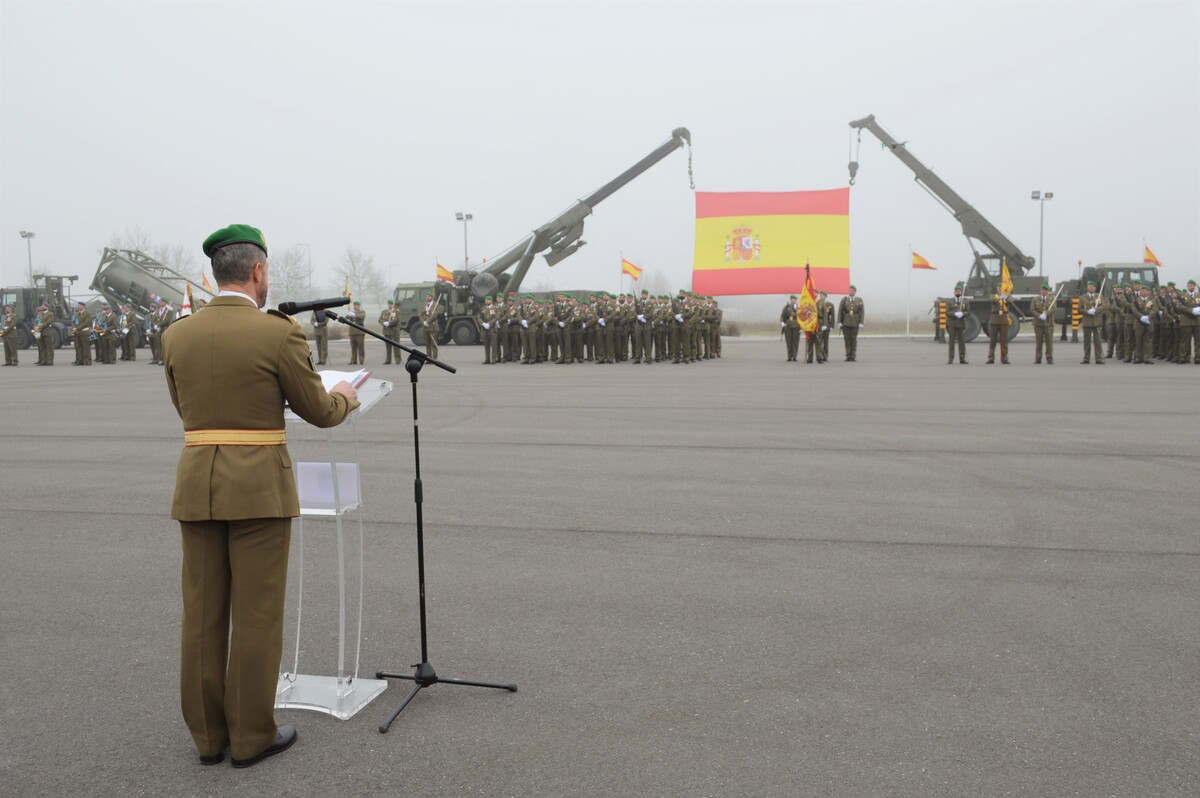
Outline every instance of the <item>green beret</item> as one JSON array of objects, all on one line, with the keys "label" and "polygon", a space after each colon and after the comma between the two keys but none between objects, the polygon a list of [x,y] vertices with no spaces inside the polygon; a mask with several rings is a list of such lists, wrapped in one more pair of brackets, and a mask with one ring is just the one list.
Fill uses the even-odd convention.
[{"label": "green beret", "polygon": [[1142,281],[1139,279],[1133,279],[1133,284],[1138,286],[1142,285]]},{"label": "green beret", "polygon": [[216,250],[228,245],[240,243],[250,243],[261,249],[267,255],[267,245],[261,231],[251,226],[242,224],[232,224],[213,233],[205,240],[202,246],[204,255],[211,258]]},{"label": "green beret", "polygon": [[853,290],[857,290],[856,286],[852,284],[848,287]]},{"label": "green beret", "polygon": [[963,282],[959,282],[955,284],[954,290],[963,290],[964,286]]},{"label": "green beret", "polygon": [[646,289],[642,289],[641,293],[644,294],[648,294],[648,290]]},{"label": "green beret", "polygon": [[1050,285],[1047,283],[1043,283],[1041,287],[1041,290],[1045,290],[1047,291],[1052,290]]},{"label": "green beret", "polygon": [[393,299],[389,299],[387,302],[388,305],[394,305],[395,303]]},{"label": "green beret", "polygon": [[1095,281],[1091,280],[1087,281],[1087,286],[1095,287],[1097,285]]},{"label": "green beret", "polygon": [[1169,281],[1167,284],[1168,287],[1176,287],[1176,283],[1173,281]]},{"label": "green beret", "polygon": [[1190,285],[1196,285],[1197,281],[1194,279],[1189,279],[1187,284]]},{"label": "green beret", "polygon": [[791,299],[796,299],[798,298],[796,294],[795,296],[794,294],[789,297]]},{"label": "green beret", "polygon": [[819,293],[821,296],[826,297],[828,296],[827,292],[823,290],[819,291]]},{"label": "green beret", "polygon": [[362,302],[358,300],[354,300],[353,303],[353,305],[357,306],[361,306]]}]

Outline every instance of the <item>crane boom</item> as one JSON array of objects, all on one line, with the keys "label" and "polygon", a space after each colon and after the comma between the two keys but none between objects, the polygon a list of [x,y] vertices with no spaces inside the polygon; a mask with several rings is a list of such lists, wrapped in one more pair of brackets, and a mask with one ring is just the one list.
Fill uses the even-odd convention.
[{"label": "crane boom", "polygon": [[[851,128],[868,130],[903,163],[915,174],[914,179],[947,209],[959,223],[975,255],[975,269],[988,273],[982,261],[991,260],[996,262],[990,272],[996,275],[1001,259],[1005,259],[1013,276],[1025,275],[1031,272],[1035,264],[1035,258],[1026,255],[992,223],[911,153],[904,142],[898,141],[879,125],[873,115],[849,123]],[[971,241],[980,241],[990,254],[981,254]],[[857,162],[852,162],[851,175],[857,170]]]}]

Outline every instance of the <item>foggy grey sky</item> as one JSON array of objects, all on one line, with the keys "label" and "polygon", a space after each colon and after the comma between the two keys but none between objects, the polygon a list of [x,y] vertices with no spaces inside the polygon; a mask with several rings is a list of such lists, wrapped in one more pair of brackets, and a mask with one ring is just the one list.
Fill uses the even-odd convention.
[{"label": "foggy grey sky", "polygon": [[[211,230],[236,221],[262,227],[273,250],[307,242],[323,284],[348,245],[371,255],[393,282],[433,279],[435,258],[451,268],[463,261],[462,227],[453,213],[470,211],[470,257],[496,255],[578,198],[620,173],[684,125],[692,131],[697,191],[824,189],[846,186],[850,120],[870,114],[1027,252],[1038,255],[1038,208],[1031,189],[1054,191],[1046,210],[1045,269],[1052,280],[1075,276],[1075,263],[1140,260],[1143,238],[1161,259],[1167,279],[1200,276],[1200,5],[1190,2],[718,3],[419,3],[13,2],[0,2],[0,283],[22,283],[28,266],[20,230],[32,230],[34,269],[81,275],[84,290],[110,237],[136,225],[158,242],[198,247]],[[908,170],[865,133],[851,205],[851,276],[869,302],[903,307],[910,245],[940,269],[913,275],[914,308],[966,274],[971,253],[952,217],[914,183]],[[694,220],[684,152],[677,152],[597,207],[584,232],[589,246],[551,270],[539,258],[525,282],[618,290],[621,253],[675,288],[690,284]]]}]

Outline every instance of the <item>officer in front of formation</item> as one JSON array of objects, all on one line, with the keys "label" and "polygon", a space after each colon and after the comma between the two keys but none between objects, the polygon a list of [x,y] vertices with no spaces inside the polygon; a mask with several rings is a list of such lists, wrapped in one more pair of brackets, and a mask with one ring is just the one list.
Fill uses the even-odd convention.
[{"label": "officer in front of formation", "polygon": [[1040,294],[1031,301],[1030,308],[1033,318],[1033,324],[1036,342],[1035,353],[1035,364],[1041,364],[1044,350],[1047,365],[1053,363],[1054,300],[1049,294],[1051,288],[1050,284],[1043,283],[1040,290]]},{"label": "officer in front of formation", "polygon": [[233,225],[213,233],[203,244],[220,292],[203,312],[181,319],[163,332],[161,353],[170,398],[181,419],[186,439],[178,463],[171,517],[180,523],[183,556],[180,685],[181,710],[203,765],[219,765],[229,748],[233,767],[247,767],[289,748],[297,737],[294,726],[278,727],[273,714],[281,654],[291,520],[301,511],[285,439],[284,404],[315,427],[334,427],[358,406],[355,389],[343,381],[327,393],[313,365],[306,337],[296,321],[278,311],[261,312],[268,294],[268,249],[260,231],[247,225]]},{"label": "officer in front of formation", "polygon": [[849,294],[841,300],[838,310],[838,326],[842,329],[845,347],[845,360],[849,362],[856,362],[858,331],[865,326],[865,307],[862,299],[857,296],[856,286],[852,284],[849,288]]},{"label": "officer in front of formation", "polygon": [[1080,326],[1084,334],[1083,343],[1083,357],[1082,364],[1089,364],[1094,346],[1095,364],[1103,364],[1104,360],[1100,337],[1100,333],[1107,304],[1103,297],[1097,292],[1097,287],[1095,281],[1088,281],[1086,285],[1086,293],[1079,297],[1078,307],[1081,315]]},{"label": "officer in front of formation", "polygon": [[1001,364],[1009,364],[1008,353],[1008,331],[1011,320],[1009,313],[1008,306],[1011,296],[998,292],[991,297],[991,313],[988,326],[989,338],[988,364],[993,364],[997,343],[999,343],[1001,351]]},{"label": "officer in front of formation", "polygon": [[[379,322],[382,328],[384,338],[389,341],[400,341],[400,326],[399,313],[395,306],[395,301],[390,298],[387,302],[387,308],[380,312]],[[395,352],[395,363],[400,363],[400,350],[389,344],[385,344],[385,365],[393,363],[393,352]]]},{"label": "officer in front of formation", "polygon": [[313,311],[310,323],[313,328],[318,360],[316,365],[323,365],[327,364],[328,356],[328,318],[324,315],[324,311]]},{"label": "officer in front of formation", "polygon": [[965,345],[965,338],[966,320],[970,314],[970,300],[963,296],[964,283],[958,282],[954,288],[954,300],[947,302],[946,315],[946,326],[948,335],[949,349],[948,364],[953,364],[954,360],[956,344],[960,364],[967,364]]},{"label": "officer in front of formation", "polygon": [[1188,363],[1190,358],[1194,364],[1200,364],[1200,292],[1195,279],[1190,279],[1187,283],[1187,290],[1178,294],[1177,301],[1180,311],[1179,318],[1180,330],[1177,357],[1178,363]]},{"label": "officer in front of formation", "polygon": [[73,340],[75,352],[75,359],[72,365],[79,366],[92,366],[91,344],[90,340],[93,330],[94,316],[87,308],[85,302],[79,301],[72,319],[71,334]]},{"label": "officer in front of formation", "polygon": [[829,340],[831,331],[835,325],[836,314],[833,304],[828,301],[828,293],[820,290],[817,305],[819,322],[818,327],[821,337],[821,345],[825,360],[830,356]]},{"label": "officer in front of formation", "polygon": [[437,339],[439,335],[439,306],[435,298],[431,293],[419,315],[419,319],[424,331],[426,342],[426,351],[429,357],[436,359],[438,355]]},{"label": "officer in front of formation", "polygon": [[799,348],[800,323],[797,316],[798,310],[798,299],[797,295],[791,295],[782,310],[780,316],[781,330],[785,340],[788,362],[796,362]]},{"label": "officer in front of formation", "polygon": [[[351,352],[351,360],[349,365],[365,365],[365,334],[351,326],[349,333]],[[352,310],[348,315],[349,319],[359,325],[365,325],[366,314],[362,307],[361,301],[354,300]]]},{"label": "officer in front of formation", "polygon": [[0,322],[0,337],[4,341],[5,361],[4,366],[18,366],[18,330],[17,319],[12,305],[5,305],[3,318]]}]

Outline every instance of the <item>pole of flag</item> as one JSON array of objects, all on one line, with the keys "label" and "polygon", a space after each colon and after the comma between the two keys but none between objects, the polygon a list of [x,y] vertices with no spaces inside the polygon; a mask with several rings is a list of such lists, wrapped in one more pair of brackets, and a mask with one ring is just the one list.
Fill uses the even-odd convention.
[{"label": "pole of flag", "polygon": [[908,273],[908,279],[906,301],[906,337],[911,339],[911,278],[913,269],[912,265],[913,261],[913,252],[910,245],[910,255]]}]

